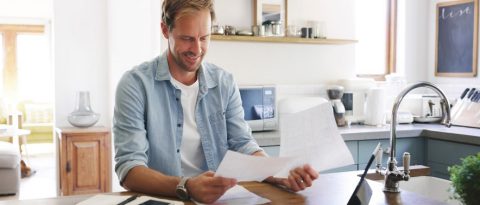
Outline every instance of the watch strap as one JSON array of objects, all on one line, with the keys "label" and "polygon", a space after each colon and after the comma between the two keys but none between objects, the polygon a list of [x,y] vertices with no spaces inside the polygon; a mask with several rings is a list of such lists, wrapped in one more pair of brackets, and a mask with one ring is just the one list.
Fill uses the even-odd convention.
[{"label": "watch strap", "polygon": [[189,177],[181,177],[181,179],[179,183],[176,187],[177,191],[180,190],[185,194],[179,195],[179,197],[184,200],[189,200],[190,198],[190,196],[187,189],[186,185],[187,181],[191,178]]}]

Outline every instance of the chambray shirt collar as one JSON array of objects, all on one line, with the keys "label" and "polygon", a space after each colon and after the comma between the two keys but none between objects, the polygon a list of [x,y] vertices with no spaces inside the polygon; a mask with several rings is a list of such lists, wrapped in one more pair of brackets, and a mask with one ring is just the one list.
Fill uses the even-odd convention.
[{"label": "chambray shirt collar", "polygon": [[[200,67],[198,71],[198,77],[199,81],[200,89],[206,92],[207,89],[216,87],[218,83],[215,81],[213,79],[209,72],[208,73],[206,68],[208,65],[203,62],[202,62]],[[156,69],[155,81],[156,80],[158,81],[171,80],[172,77],[170,73],[167,59],[168,51],[167,49],[162,55],[159,59],[158,65]]]}]

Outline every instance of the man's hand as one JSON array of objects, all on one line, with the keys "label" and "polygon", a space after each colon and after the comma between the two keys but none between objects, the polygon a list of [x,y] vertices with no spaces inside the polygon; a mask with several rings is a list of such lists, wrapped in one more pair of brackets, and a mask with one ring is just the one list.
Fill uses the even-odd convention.
[{"label": "man's hand", "polygon": [[291,170],[287,179],[283,178],[278,178],[270,177],[266,179],[267,182],[286,187],[286,188],[295,192],[297,192],[305,189],[308,187],[312,186],[314,180],[318,178],[319,175],[317,171],[314,170],[311,166],[307,164],[302,167],[298,167],[294,169]]},{"label": "man's hand", "polygon": [[186,186],[189,193],[192,198],[197,201],[203,203],[213,203],[218,199],[229,189],[236,185],[237,181],[233,179],[221,177],[215,177],[213,172],[209,171],[202,174],[192,178],[188,180]]}]

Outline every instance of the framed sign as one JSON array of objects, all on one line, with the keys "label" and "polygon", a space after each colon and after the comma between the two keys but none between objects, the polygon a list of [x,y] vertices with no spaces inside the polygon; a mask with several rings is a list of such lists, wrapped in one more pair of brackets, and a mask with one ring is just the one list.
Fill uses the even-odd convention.
[{"label": "framed sign", "polygon": [[436,11],[436,44],[435,67],[435,76],[446,77],[475,77],[477,73],[478,22],[478,5],[477,0],[461,0],[463,1],[443,2],[437,4]]},{"label": "framed sign", "polygon": [[287,0],[253,0],[254,13],[253,16],[253,25],[262,25],[263,22],[268,21],[280,21],[284,26],[282,27],[286,28],[287,26]]}]

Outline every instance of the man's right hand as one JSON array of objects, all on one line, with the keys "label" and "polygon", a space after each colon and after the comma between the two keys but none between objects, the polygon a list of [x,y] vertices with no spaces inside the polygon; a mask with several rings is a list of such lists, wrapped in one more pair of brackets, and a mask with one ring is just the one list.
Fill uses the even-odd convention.
[{"label": "man's right hand", "polygon": [[219,199],[226,191],[236,185],[237,181],[235,179],[220,177],[215,177],[213,172],[209,171],[199,175],[191,178],[187,181],[186,186],[190,196],[195,200],[202,203],[212,203]]}]

